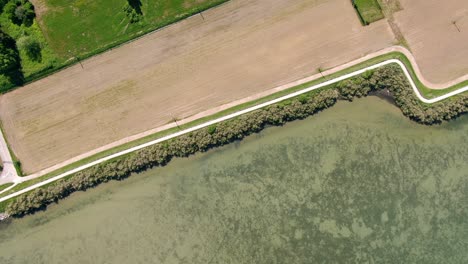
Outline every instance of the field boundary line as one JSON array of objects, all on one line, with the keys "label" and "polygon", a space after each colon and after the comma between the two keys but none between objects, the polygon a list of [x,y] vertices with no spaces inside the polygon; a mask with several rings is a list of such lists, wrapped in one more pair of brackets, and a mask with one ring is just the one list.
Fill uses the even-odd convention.
[{"label": "field boundary line", "polygon": [[[363,68],[320,83],[285,95],[275,99],[256,105],[235,112],[203,123],[171,134],[115,153],[85,164],[60,174],[6,196],[0,198],[0,203],[12,198],[53,182],[83,170],[113,159],[164,141],[219,123],[282,101],[319,89],[362,74],[368,71],[373,70],[391,64],[397,64],[402,70],[408,80],[411,87],[419,100],[427,104],[435,103],[464,92],[468,91],[468,85],[435,98],[427,99],[422,96],[411,75],[405,64],[401,61],[397,59],[388,59],[381,62]],[[369,55],[357,60],[329,70],[322,72],[328,74],[336,73],[349,67],[354,66],[373,58],[403,49],[409,52],[405,49],[400,47],[391,47]],[[273,93],[318,79],[321,75],[316,73],[315,75],[293,82],[291,86],[286,85],[275,88],[266,92]],[[44,175],[40,172],[28,176],[19,178],[15,183],[25,182]],[[259,99],[262,97],[255,98],[253,96],[246,98],[250,100]],[[176,126],[176,124],[168,124],[166,129]],[[264,98],[269,93],[262,93]],[[218,112],[222,110],[218,108]]]}]

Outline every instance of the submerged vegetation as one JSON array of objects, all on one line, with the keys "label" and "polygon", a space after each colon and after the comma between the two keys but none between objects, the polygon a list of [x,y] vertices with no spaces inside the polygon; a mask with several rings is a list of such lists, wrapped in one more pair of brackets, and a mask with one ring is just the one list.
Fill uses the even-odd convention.
[{"label": "submerged vegetation", "polygon": [[401,70],[397,65],[389,65],[328,87],[302,95],[298,97],[244,115],[179,137],[175,139],[151,146],[141,150],[83,171],[65,179],[60,180],[43,188],[39,188],[31,192],[9,201],[6,211],[13,216],[21,216],[43,209],[48,205],[61,199],[76,191],[82,191],[113,179],[120,180],[126,178],[132,173],[140,172],[156,166],[163,166],[175,157],[184,157],[238,140],[257,132],[270,125],[281,125],[287,122],[305,118],[333,105],[340,99],[347,100],[353,100],[353,98],[367,96],[370,92],[386,91],[392,94],[396,103],[402,110],[403,114],[416,121],[423,124],[436,124],[456,117],[468,111],[468,94],[462,94],[448,100],[431,105],[425,105],[418,101]]}]

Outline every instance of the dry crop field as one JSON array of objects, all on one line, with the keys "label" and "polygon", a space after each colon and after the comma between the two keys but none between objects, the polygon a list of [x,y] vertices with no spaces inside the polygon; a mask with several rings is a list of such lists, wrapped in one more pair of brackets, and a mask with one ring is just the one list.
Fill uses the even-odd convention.
[{"label": "dry crop field", "polygon": [[23,169],[29,173],[37,171],[114,141],[170,122],[174,118],[183,118],[211,108],[267,90],[317,72],[318,68],[328,68],[347,62],[391,45],[395,39],[385,19],[366,27],[362,26],[349,0],[233,0],[224,5],[203,13],[205,17],[196,16],[159,31],[126,45],[83,62],[84,69],[77,65],[4,95],[0,96],[0,116],[11,147],[22,163]]},{"label": "dry crop field", "polygon": [[394,14],[395,19],[419,65],[423,74],[429,81],[436,82],[445,82],[456,78],[468,73],[468,1],[464,0],[399,0],[403,10]]}]

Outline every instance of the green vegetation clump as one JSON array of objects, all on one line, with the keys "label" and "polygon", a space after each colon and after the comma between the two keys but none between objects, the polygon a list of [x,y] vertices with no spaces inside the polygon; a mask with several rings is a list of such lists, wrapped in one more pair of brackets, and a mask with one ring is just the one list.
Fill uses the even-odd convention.
[{"label": "green vegetation clump", "polygon": [[47,43],[43,34],[35,20],[34,6],[28,0],[0,0],[0,22],[1,34],[12,40],[9,45],[9,49],[14,51],[17,61],[14,66],[14,70],[6,70],[0,66],[0,94],[33,79],[47,71],[58,66],[57,57]]},{"label": "green vegetation clump", "polygon": [[19,52],[16,46],[14,39],[12,38],[0,29],[0,91],[10,88],[15,85],[22,83],[23,78],[21,68]]},{"label": "green vegetation clump", "polygon": [[4,12],[3,11],[4,6],[8,3],[8,0],[0,0],[0,12]]},{"label": "green vegetation clump", "polygon": [[20,64],[19,54],[17,50],[15,42],[11,37],[4,33],[5,32],[0,31],[0,72],[7,74],[11,72],[19,70]]},{"label": "green vegetation clump", "polygon": [[24,51],[29,58],[33,61],[40,61],[41,59],[41,46],[39,42],[37,40],[30,36],[23,36],[17,41],[17,45],[20,50],[24,50]]},{"label": "green vegetation clump", "polygon": [[85,190],[106,181],[124,179],[132,173],[140,172],[156,166],[163,166],[175,157],[185,157],[200,151],[206,151],[211,148],[224,145],[260,131],[269,125],[281,125],[287,122],[307,117],[334,105],[338,99],[348,100],[369,95],[371,92],[388,91],[393,95],[395,102],[406,116],[423,124],[434,124],[454,118],[468,111],[468,94],[462,94],[451,100],[447,100],[429,106],[419,102],[402,71],[397,65],[393,64],[373,71],[369,71],[361,75],[324,88],[320,91],[314,91],[289,100],[254,111],[233,119],[179,137],[162,143],[151,146],[130,154],[85,170],[67,178],[58,181],[43,188],[36,189],[9,202],[6,208],[8,214],[18,217],[46,208],[48,204],[55,202],[73,192]]},{"label": "green vegetation clump", "polygon": [[368,25],[373,22],[377,21],[384,18],[384,15],[380,6],[377,0],[352,0],[353,5],[356,10],[361,21],[364,25]]},{"label": "green vegetation clump", "polygon": [[416,97],[407,79],[399,66],[393,64],[374,71],[370,71],[365,73],[360,76],[340,82],[336,86],[340,93],[343,99],[351,100],[355,97],[362,97],[367,95],[371,92],[385,90],[389,91],[395,100],[395,104],[399,107],[404,115],[417,122],[425,125],[440,124],[441,122],[453,119],[468,111],[468,94],[465,93],[450,99],[430,105],[424,104]]},{"label": "green vegetation clump", "polygon": [[4,6],[3,11],[6,15],[14,24],[19,25],[23,25],[31,26],[35,17],[34,7],[29,1],[25,0],[11,0]]},{"label": "green vegetation clump", "polygon": [[143,14],[141,8],[142,5],[140,0],[127,0],[127,2],[124,7],[123,10],[127,16],[128,18],[130,23],[136,23],[142,20],[143,16]]}]

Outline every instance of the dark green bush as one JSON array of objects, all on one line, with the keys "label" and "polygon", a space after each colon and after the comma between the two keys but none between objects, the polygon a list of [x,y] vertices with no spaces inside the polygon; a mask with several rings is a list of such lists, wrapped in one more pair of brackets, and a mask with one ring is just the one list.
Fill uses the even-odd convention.
[{"label": "dark green bush", "polygon": [[33,61],[40,61],[42,56],[41,55],[41,46],[39,42],[37,40],[30,36],[24,36],[20,38],[19,38],[17,42],[17,45],[20,50],[24,50],[24,51],[29,58]]},{"label": "dark green bush", "polygon": [[15,40],[5,33],[0,29],[0,93],[10,88],[23,82],[23,78],[20,61],[19,53],[16,47]]},{"label": "dark green bush", "polygon": [[0,0],[0,13],[4,11],[3,10],[5,6],[8,2],[8,0]]},{"label": "dark green bush", "polygon": [[23,24],[27,26],[31,26],[35,17],[35,14],[34,7],[29,1],[25,0],[11,0],[6,4],[4,8],[4,12],[7,16],[13,23],[17,25],[21,25]]},{"label": "dark green bush", "polygon": [[141,8],[140,11],[139,11],[133,7],[130,3],[126,3],[123,9],[124,12],[129,20],[129,22],[133,24],[139,22],[142,18]]},{"label": "dark green bush", "polygon": [[468,94],[466,93],[457,96],[431,105],[428,105],[421,103],[414,93],[402,71],[397,65],[390,65],[376,71],[375,76],[379,81],[376,85],[375,90],[382,89],[386,89],[390,91],[394,98],[396,103],[400,108],[404,115],[417,122],[428,125],[437,124],[455,118],[468,111]]},{"label": "dark green bush", "polygon": [[20,67],[20,61],[19,54],[16,48],[15,40],[9,36],[5,33],[0,30],[0,74],[3,74],[18,70]]}]

